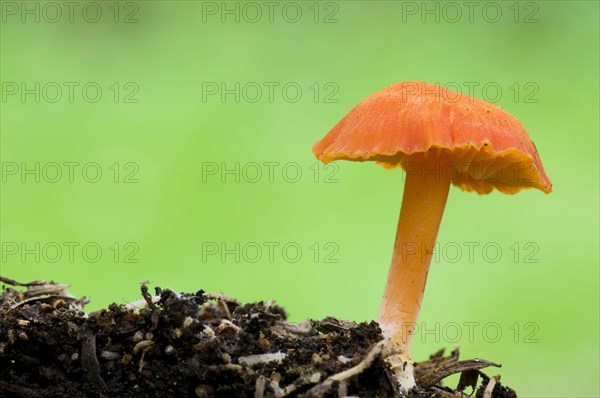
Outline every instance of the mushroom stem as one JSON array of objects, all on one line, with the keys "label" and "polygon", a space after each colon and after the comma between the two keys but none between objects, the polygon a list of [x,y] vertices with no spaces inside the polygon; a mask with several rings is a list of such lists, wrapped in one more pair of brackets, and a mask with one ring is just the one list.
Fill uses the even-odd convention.
[{"label": "mushroom stem", "polygon": [[450,173],[446,166],[451,165],[448,153],[441,153],[438,157],[430,153],[426,157],[422,157],[415,163],[406,164],[406,180],[392,259],[379,316],[379,323],[385,336],[388,340],[388,347],[400,353],[387,358],[401,384],[410,389],[414,384],[414,376],[411,371],[412,365],[410,358],[410,339],[415,327],[423,296],[432,255],[439,227],[447,200],[451,180],[446,174]]}]

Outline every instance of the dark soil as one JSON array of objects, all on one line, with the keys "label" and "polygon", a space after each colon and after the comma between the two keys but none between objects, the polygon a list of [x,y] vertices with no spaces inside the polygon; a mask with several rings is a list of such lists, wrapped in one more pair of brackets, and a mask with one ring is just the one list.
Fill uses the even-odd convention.
[{"label": "dark soil", "polygon": [[[297,324],[287,322],[285,310],[269,301],[243,304],[223,295],[206,293],[201,290],[194,293],[180,293],[156,288],[156,296],[151,296],[142,284],[142,301],[126,305],[112,304],[106,309],[87,314],[82,310],[88,299],[76,299],[66,292],[66,285],[37,281],[23,285],[1,276],[1,281],[13,287],[4,286],[0,300],[0,397],[162,397],[397,397],[383,358],[386,354],[377,322],[355,323],[330,317]],[[479,369],[498,365],[482,360],[460,361],[456,349],[447,357],[440,351],[426,361],[416,364],[417,388],[410,393],[410,397],[464,397],[460,391],[481,398],[516,398],[515,392],[482,373]],[[459,385],[455,390],[441,385],[441,379],[455,373],[461,373]]]}]

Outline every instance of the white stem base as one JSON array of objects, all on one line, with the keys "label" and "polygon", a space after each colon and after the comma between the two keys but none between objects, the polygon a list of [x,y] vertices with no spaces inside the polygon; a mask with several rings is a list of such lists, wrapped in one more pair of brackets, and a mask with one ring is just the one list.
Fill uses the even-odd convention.
[{"label": "white stem base", "polygon": [[393,355],[385,359],[389,364],[392,371],[393,375],[396,380],[398,384],[398,391],[403,395],[407,393],[416,386],[413,362],[409,359],[402,358],[402,355]]}]

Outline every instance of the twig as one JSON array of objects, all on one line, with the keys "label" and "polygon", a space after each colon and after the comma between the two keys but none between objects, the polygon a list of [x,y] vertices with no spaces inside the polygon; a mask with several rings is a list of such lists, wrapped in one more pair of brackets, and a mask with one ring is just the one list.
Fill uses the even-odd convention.
[{"label": "twig", "polygon": [[[137,310],[145,306],[149,305],[148,299],[153,304],[160,302],[161,296],[157,295],[153,296],[148,295],[148,298],[142,293],[144,299],[137,300],[127,303],[123,304],[126,309],[133,310]],[[202,295],[209,300],[219,300],[228,303],[228,302],[238,304],[238,302],[228,296],[222,294],[214,293],[206,293]]]},{"label": "twig", "polygon": [[492,394],[496,384],[500,379],[500,375],[496,375],[492,377],[491,377],[485,389],[483,394],[483,398],[492,398]]},{"label": "twig", "polygon": [[373,347],[360,363],[353,367],[329,377],[323,382],[310,389],[305,396],[310,397],[317,397],[325,395],[331,388],[334,382],[340,382],[346,380],[363,372],[368,368],[369,368],[372,363],[383,351],[385,346],[383,342],[379,342]]},{"label": "twig", "polygon": [[88,325],[85,322],[82,328],[83,333],[82,346],[81,365],[86,375],[86,377],[90,383],[102,391],[106,391],[108,387],[102,378],[100,372],[100,366],[96,354],[96,337],[93,333]]},{"label": "twig", "polygon": [[50,299],[64,300],[65,302],[74,303],[82,308],[89,300],[85,297],[79,300],[78,300],[66,291],[69,285],[43,281],[34,281],[26,284],[20,283],[8,278],[0,277],[3,282],[27,287],[27,291],[18,292],[11,300],[13,303],[10,308],[12,310],[24,304],[36,301],[40,301]]},{"label": "twig", "polygon": [[37,280],[27,283],[22,283],[18,282],[15,280],[6,277],[0,276],[0,281],[7,284],[14,286],[22,286],[26,287],[44,285],[49,283],[46,281],[41,280]]},{"label": "twig", "polygon": [[263,398],[264,394],[266,379],[264,375],[260,375],[257,379],[256,381],[255,388],[255,392],[254,397],[257,398]]},{"label": "twig", "polygon": [[437,368],[432,371],[417,377],[417,385],[422,388],[427,389],[433,386],[443,379],[450,375],[466,371],[467,370],[477,370],[491,366],[500,367],[502,365],[480,359],[473,359],[471,360],[459,361],[440,364]]},{"label": "twig", "polygon": [[250,367],[273,362],[280,363],[287,357],[287,354],[280,352],[270,353],[260,354],[254,355],[242,356],[238,358],[238,363]]},{"label": "twig", "polygon": [[142,284],[141,287],[141,293],[147,305],[150,309],[154,310],[157,308],[156,307],[153,300],[153,296],[151,296],[148,292],[148,288],[146,284]]},{"label": "twig", "polygon": [[206,299],[211,300],[220,300],[226,302],[239,303],[236,300],[226,295],[218,293],[204,293],[203,295]]},{"label": "twig", "polygon": [[285,387],[283,391],[285,396],[286,396],[297,390],[299,388],[304,386],[308,384],[314,384],[319,382],[321,378],[321,374],[318,372],[314,372],[316,373],[302,375],[300,378],[291,384]]},{"label": "twig", "polygon": [[[147,300],[145,299],[141,299],[128,303],[127,303],[123,305],[126,309],[134,311],[139,309],[142,308],[147,305]],[[152,296],[151,299],[152,303],[156,303],[160,301],[160,296]]]},{"label": "twig", "polygon": [[217,306],[223,313],[222,317],[226,320],[230,320],[232,319],[231,312],[230,312],[226,302],[224,300],[218,299],[217,302]]}]

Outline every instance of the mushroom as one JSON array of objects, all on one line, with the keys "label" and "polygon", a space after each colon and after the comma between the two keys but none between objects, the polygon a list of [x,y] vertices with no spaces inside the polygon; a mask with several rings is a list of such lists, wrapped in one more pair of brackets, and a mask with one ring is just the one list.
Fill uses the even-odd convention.
[{"label": "mushroom", "polygon": [[410,359],[410,340],[421,305],[432,254],[451,183],[464,190],[486,195],[495,188],[504,193],[512,194],[526,188],[536,188],[546,193],[551,193],[552,185],[545,173],[536,149],[522,124],[514,117],[496,105],[431,84],[411,81],[394,84],[371,95],[358,104],[312,148],[317,158],[325,163],[337,160],[374,161],[386,168],[402,167],[407,173],[397,231],[390,268],[378,320],[391,353],[386,359],[402,391],[406,392],[415,385],[413,365]]}]

